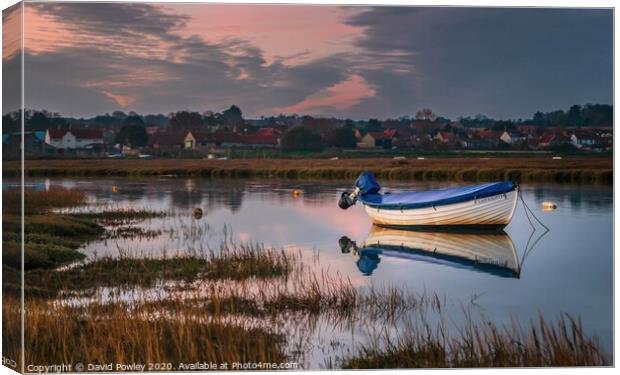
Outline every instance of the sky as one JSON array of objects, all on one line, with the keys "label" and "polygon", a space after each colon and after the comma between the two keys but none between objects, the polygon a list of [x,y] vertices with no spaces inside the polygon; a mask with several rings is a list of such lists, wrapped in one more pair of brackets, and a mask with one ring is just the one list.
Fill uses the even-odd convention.
[{"label": "sky", "polygon": [[[568,108],[572,104],[597,103],[612,104],[613,94],[613,12],[608,9],[587,9],[323,6],[299,5],[169,4],[129,3],[25,3],[24,18],[25,107],[59,112],[68,116],[91,116],[117,110],[167,114],[177,110],[221,111],[235,103],[248,118],[292,113],[360,119],[413,116],[418,109],[430,108],[439,115],[451,118],[481,114],[500,119],[530,118],[534,112]],[[17,12],[3,12],[3,91],[8,92],[20,70],[19,19]],[[3,95],[3,114],[18,107],[18,95]]]}]

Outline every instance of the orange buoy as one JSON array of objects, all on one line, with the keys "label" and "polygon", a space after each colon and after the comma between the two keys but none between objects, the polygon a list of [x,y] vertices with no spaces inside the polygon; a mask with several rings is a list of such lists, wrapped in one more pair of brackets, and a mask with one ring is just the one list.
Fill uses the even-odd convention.
[{"label": "orange buoy", "polygon": [[294,197],[298,197],[301,196],[301,191],[299,190],[293,190],[293,192],[292,192]]},{"label": "orange buoy", "polygon": [[556,204],[552,202],[546,201],[541,204],[542,206],[543,211],[552,211],[556,209],[557,207],[557,205]]},{"label": "orange buoy", "polygon": [[119,189],[118,186],[114,185],[112,187],[112,192],[114,193],[118,193]]}]

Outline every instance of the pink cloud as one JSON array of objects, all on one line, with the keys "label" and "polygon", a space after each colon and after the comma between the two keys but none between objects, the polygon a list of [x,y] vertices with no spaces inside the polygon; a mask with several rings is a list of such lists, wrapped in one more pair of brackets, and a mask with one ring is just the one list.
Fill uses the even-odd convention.
[{"label": "pink cloud", "polygon": [[336,53],[351,53],[357,51],[353,41],[361,34],[363,28],[349,25],[342,22],[346,17],[359,10],[355,8],[347,8],[332,6],[236,4],[174,4],[167,7],[178,13],[189,15],[191,19],[184,28],[177,31],[183,36],[198,35],[211,42],[220,42],[232,37],[248,41],[262,50],[268,64],[276,60],[281,60],[290,65],[299,64]]},{"label": "pink cloud", "polygon": [[326,108],[341,110],[342,111],[348,109],[357,104],[363,99],[368,97],[372,97],[376,95],[376,91],[364,78],[356,74],[352,74],[348,79],[330,87],[322,90],[307,97],[302,101],[286,107],[276,108],[270,109],[275,112],[286,113],[299,113],[319,115]]}]

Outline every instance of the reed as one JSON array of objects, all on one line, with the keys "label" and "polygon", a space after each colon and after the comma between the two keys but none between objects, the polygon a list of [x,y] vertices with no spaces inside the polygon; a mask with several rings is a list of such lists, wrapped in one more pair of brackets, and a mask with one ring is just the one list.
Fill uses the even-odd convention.
[{"label": "reed", "polygon": [[593,366],[609,366],[611,362],[608,356],[601,351],[596,339],[585,336],[580,322],[567,315],[562,315],[556,323],[549,323],[540,315],[538,322],[532,322],[524,328],[514,320],[511,325],[501,327],[490,321],[483,319],[475,323],[468,314],[468,318],[458,330],[458,334],[450,334],[443,320],[434,325],[428,323],[412,324],[400,329],[397,337],[389,336],[375,337],[371,343],[363,345],[353,354],[339,358],[338,367],[353,369],[402,368],[459,368],[504,367]]},{"label": "reed", "polygon": [[[103,311],[98,304],[78,307],[57,305],[50,307],[49,302],[30,300],[26,302],[25,359],[27,364],[44,364],[54,361],[69,363],[155,363],[170,362],[176,367],[178,363],[213,362],[219,364],[223,362],[283,362],[286,358],[282,347],[285,340],[284,336],[263,329],[244,326],[242,322],[232,323],[214,319],[208,314],[193,317],[183,316],[171,318],[133,314],[121,305],[109,305]],[[9,317],[14,316],[14,311],[15,303],[3,304],[3,313]],[[17,322],[10,320],[9,324]]]},{"label": "reed", "polygon": [[[24,214],[41,213],[54,208],[73,207],[84,205],[87,201],[85,193],[77,190],[55,187],[47,191],[38,191],[26,190],[24,193]],[[8,190],[3,192],[3,215],[11,214],[18,215],[22,213],[21,190]]]},{"label": "reed", "polygon": [[[197,176],[216,178],[248,178],[252,177],[271,178],[342,179],[354,179],[362,170],[370,170],[383,179],[406,180],[428,180],[483,181],[513,179],[519,182],[534,182],[593,183],[611,184],[613,179],[613,159],[605,156],[566,156],[558,161],[549,156],[523,157],[480,157],[459,155],[459,157],[429,156],[425,159],[394,160],[389,158],[355,158],[334,160],[313,158],[207,160],[191,159],[116,160],[26,160],[26,173],[31,176],[154,176],[158,175]],[[20,166],[18,162],[5,162],[3,173],[7,176],[18,175]]]}]

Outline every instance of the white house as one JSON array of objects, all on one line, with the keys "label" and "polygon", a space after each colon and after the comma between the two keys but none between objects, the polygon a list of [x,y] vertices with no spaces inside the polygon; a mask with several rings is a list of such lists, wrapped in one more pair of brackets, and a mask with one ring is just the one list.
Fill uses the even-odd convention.
[{"label": "white house", "polygon": [[511,132],[505,131],[500,135],[500,140],[508,144],[514,144],[519,143],[525,140],[526,138],[524,135],[516,132]]},{"label": "white house", "polygon": [[103,132],[99,129],[70,129],[66,130],[54,129],[46,129],[45,142],[50,145],[59,149],[87,149],[99,146],[102,147],[104,142]]}]

